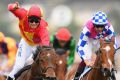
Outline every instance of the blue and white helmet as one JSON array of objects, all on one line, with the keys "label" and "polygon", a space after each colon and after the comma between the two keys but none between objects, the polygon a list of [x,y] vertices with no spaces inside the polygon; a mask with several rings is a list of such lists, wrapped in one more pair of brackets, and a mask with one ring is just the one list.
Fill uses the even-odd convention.
[{"label": "blue and white helmet", "polygon": [[97,25],[104,25],[108,23],[107,17],[105,13],[101,11],[100,11],[96,13],[95,13],[92,19],[92,22]]}]

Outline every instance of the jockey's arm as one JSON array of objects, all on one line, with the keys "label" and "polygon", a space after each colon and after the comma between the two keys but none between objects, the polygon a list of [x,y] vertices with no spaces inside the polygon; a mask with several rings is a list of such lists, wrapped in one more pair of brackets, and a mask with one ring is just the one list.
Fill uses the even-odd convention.
[{"label": "jockey's arm", "polygon": [[107,31],[106,34],[107,32],[107,38],[112,39],[112,38],[115,39],[115,34],[112,24]]},{"label": "jockey's arm", "polygon": [[111,41],[113,41],[115,45],[114,44],[115,48],[117,48],[116,37],[114,36],[116,36],[112,25],[111,25],[108,30],[107,32],[107,36],[104,38],[107,38]]},{"label": "jockey's arm", "polygon": [[70,46],[69,55],[68,53],[69,57],[69,58],[67,62],[68,66],[72,64],[74,62],[75,50],[75,46],[76,44],[74,39],[72,39]]},{"label": "jockey's arm", "polygon": [[50,46],[52,46],[53,48],[54,36],[55,35],[51,35],[50,38]]},{"label": "jockey's arm", "polygon": [[[87,66],[89,66],[93,65],[93,63],[91,59],[91,56],[86,54],[86,50],[85,52],[84,48],[87,44],[89,37],[90,33],[88,29],[86,28],[88,27],[84,27],[84,28],[80,36],[80,37],[77,47],[77,51],[78,55],[82,58],[83,61],[84,59],[84,63],[85,62]],[[91,54],[93,53],[89,53],[87,54]]]},{"label": "jockey's arm", "polygon": [[45,25],[42,27],[40,32],[39,35],[41,39],[41,41],[40,45],[43,46],[50,46],[50,42],[49,33],[46,26],[47,26],[47,22],[46,25]]},{"label": "jockey's arm", "polygon": [[20,19],[22,19],[26,16],[27,12],[28,11],[23,8],[19,7],[19,4],[17,3],[12,3],[14,4],[9,4],[8,6],[8,10],[12,12],[14,15]]}]

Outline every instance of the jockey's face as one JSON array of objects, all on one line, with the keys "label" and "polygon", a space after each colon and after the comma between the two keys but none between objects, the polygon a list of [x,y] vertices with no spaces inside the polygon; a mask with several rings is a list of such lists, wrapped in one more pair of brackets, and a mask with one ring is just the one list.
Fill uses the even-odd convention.
[{"label": "jockey's face", "polygon": [[94,25],[96,32],[98,32],[98,33],[103,31],[103,30],[105,26],[106,25]]},{"label": "jockey's face", "polygon": [[58,41],[61,47],[64,47],[65,46],[67,42],[62,40],[60,40]]},{"label": "jockey's face", "polygon": [[38,27],[40,23],[40,19],[36,17],[32,16],[34,17],[30,17],[28,18],[29,26],[32,28],[37,28]]}]

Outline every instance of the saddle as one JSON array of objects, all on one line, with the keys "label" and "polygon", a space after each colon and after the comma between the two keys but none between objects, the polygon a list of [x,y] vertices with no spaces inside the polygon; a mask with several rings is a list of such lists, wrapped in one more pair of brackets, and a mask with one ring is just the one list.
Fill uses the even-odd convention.
[{"label": "saddle", "polygon": [[25,71],[30,69],[31,67],[31,65],[28,65],[24,67],[14,75],[15,79],[16,79]]}]

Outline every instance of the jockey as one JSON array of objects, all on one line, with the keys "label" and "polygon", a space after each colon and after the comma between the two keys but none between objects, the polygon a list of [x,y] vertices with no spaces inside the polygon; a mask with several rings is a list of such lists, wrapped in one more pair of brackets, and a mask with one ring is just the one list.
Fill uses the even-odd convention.
[{"label": "jockey", "polygon": [[[80,76],[84,70],[85,66],[93,66],[95,60],[95,56],[92,57],[92,55],[96,55],[92,53],[94,53],[98,50],[100,46],[99,43],[99,39],[109,39],[109,41],[112,37],[113,38],[115,42],[115,35],[113,27],[109,22],[105,13],[100,11],[99,11],[97,12],[93,15],[92,19],[88,20],[88,21],[85,25],[82,32],[81,33],[77,47],[77,52],[79,56],[80,56],[82,60],[78,67],[77,71],[75,75],[74,80],[78,80]],[[114,47],[116,47],[115,45]]]},{"label": "jockey", "polygon": [[69,68],[70,64],[71,66],[74,60],[75,46],[75,40],[72,36],[70,32],[67,28],[63,27],[59,29],[58,30],[56,33],[57,34],[52,35],[50,39],[50,41],[52,45],[55,49],[55,50],[59,49],[63,49],[69,53],[69,56],[67,61],[67,65]]},{"label": "jockey", "polygon": [[0,55],[6,55],[8,59],[7,64],[5,66],[1,66],[0,71],[5,71],[7,69],[12,68],[13,65],[15,60],[15,57],[17,50],[16,42],[13,38],[4,36],[4,35],[1,31],[0,33]]},{"label": "jockey", "polygon": [[24,67],[26,61],[30,56],[32,54],[32,50],[38,46],[42,46],[41,47],[45,46],[49,46],[50,44],[49,33],[47,29],[48,24],[47,23],[46,21],[42,19],[42,14],[40,9],[39,6],[35,5],[32,5],[29,10],[25,10],[25,9],[20,7],[18,2],[11,4],[8,5],[8,10],[12,12],[19,20],[19,27],[22,37],[22,38],[19,44],[18,49],[16,56],[16,61],[12,71],[10,73],[7,79],[7,80],[11,80],[16,77],[13,76],[20,70],[20,69]]}]

